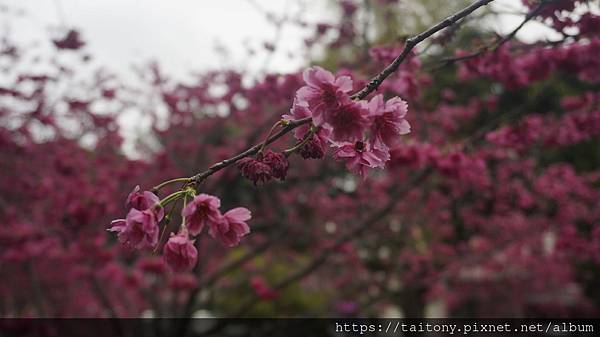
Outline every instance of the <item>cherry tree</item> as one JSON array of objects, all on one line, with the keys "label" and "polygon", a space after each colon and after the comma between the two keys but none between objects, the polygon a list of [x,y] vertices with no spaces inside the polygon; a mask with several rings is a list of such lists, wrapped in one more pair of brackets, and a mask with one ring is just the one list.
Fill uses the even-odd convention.
[{"label": "cherry tree", "polygon": [[[0,49],[11,82],[0,87],[1,205],[0,249],[2,311],[5,316],[74,316],[137,317],[141,315],[190,317],[201,312],[233,317],[262,315],[377,316],[389,311],[422,318],[435,303],[450,317],[596,316],[600,297],[594,286],[600,272],[598,137],[600,133],[599,87],[600,73],[597,1],[561,0],[524,1],[521,22],[507,33],[488,34],[481,27],[493,12],[486,0],[474,1],[421,32],[400,40],[370,41],[359,19],[372,17],[392,25],[403,18],[378,14],[371,8],[352,1],[339,1],[340,22],[315,24],[305,49],[345,50],[350,55],[318,63],[291,74],[266,74],[248,86],[243,72],[230,70],[202,73],[194,83],[181,83],[169,78],[158,65],[151,65],[143,74],[158,102],[168,110],[167,116],[135,99],[132,90],[104,72],[96,72],[85,95],[56,94],[58,83],[76,72],[56,59],[52,69],[42,74],[9,72],[27,51],[6,36]],[[133,106],[152,121],[151,135],[137,143],[141,161],[124,156],[116,118]],[[553,31],[557,39],[527,43],[516,39],[517,33],[532,21]],[[85,44],[76,29],[53,41],[58,53],[85,53]],[[375,1],[378,10],[400,6],[396,1]],[[186,320],[176,322],[176,331],[182,334],[190,327]],[[301,19],[289,19],[290,24],[309,25]]]}]

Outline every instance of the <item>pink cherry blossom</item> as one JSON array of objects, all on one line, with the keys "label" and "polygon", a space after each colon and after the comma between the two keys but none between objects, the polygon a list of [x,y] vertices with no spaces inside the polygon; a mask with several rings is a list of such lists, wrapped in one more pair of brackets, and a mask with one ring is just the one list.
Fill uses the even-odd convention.
[{"label": "pink cherry blossom", "polygon": [[391,98],[386,102],[381,94],[374,96],[368,104],[369,112],[369,117],[372,122],[371,127],[371,142],[374,147],[380,148],[385,147],[390,148],[398,144],[399,136],[410,133],[410,125],[404,118],[407,113],[407,103],[398,97]]},{"label": "pink cherry blossom", "polygon": [[149,191],[144,191],[140,192],[140,187],[138,184],[134,189],[128,196],[126,200],[126,205],[127,209],[132,208],[142,211],[147,209],[157,204],[161,200],[155,194]]},{"label": "pink cherry blossom", "polygon": [[[282,119],[288,121],[300,120],[301,119],[312,116],[312,114],[308,107],[308,103],[305,101],[301,101],[295,98],[292,107],[290,110],[290,114],[286,114],[282,116]],[[310,128],[310,124],[306,124],[301,126],[294,129],[293,134],[296,139],[302,140]]]},{"label": "pink cherry blossom", "polygon": [[368,127],[369,121],[367,117],[369,112],[364,102],[359,102],[349,101],[332,111],[330,119],[328,123],[332,130],[332,139],[335,141],[355,141],[363,138],[364,133]]},{"label": "pink cherry blossom", "polygon": [[[318,129],[307,143],[299,149],[298,153],[305,159],[319,159],[323,157],[325,153],[327,145],[329,141],[331,133],[331,129],[328,127],[318,127]],[[311,112],[308,108],[308,104],[306,102],[295,99],[292,107],[290,113],[282,116],[283,119],[289,121],[297,120],[312,116]],[[293,132],[295,138],[301,141],[303,141],[310,129],[311,125],[307,124],[296,128]]]},{"label": "pink cherry blossom", "polygon": [[353,173],[357,174],[364,178],[365,178],[367,173],[370,168],[382,168],[385,166],[385,162],[390,158],[388,151],[379,149],[373,148],[367,143],[363,141],[358,141],[354,143],[346,142],[336,144],[337,149],[335,150],[333,155],[336,160],[345,160],[347,169]]},{"label": "pink cherry blossom", "polygon": [[163,251],[163,257],[168,267],[175,272],[182,272],[191,270],[196,265],[198,258],[198,251],[194,245],[194,241],[190,240],[187,233],[181,233],[176,235],[172,235],[164,246]]},{"label": "pink cherry blossom", "polygon": [[137,249],[151,248],[155,247],[158,241],[158,237],[159,231],[157,214],[149,209],[142,211],[132,208],[125,219],[116,220],[111,223],[112,227],[107,230],[117,232],[119,241],[126,246]]},{"label": "pink cherry blossom", "polygon": [[352,89],[352,80],[347,76],[341,76],[336,78],[332,73],[318,66],[314,66],[305,70],[303,74],[303,78],[307,85],[301,88],[297,92],[297,99],[301,102],[305,102],[312,113],[314,125],[320,126],[330,121],[331,113],[341,105],[349,102],[350,98],[348,94]]},{"label": "pink cherry blossom", "polygon": [[226,212],[218,223],[211,225],[209,233],[214,239],[218,237],[223,244],[228,247],[232,247],[239,244],[241,237],[247,235],[250,231],[249,227],[246,222],[251,219],[251,212],[247,209],[243,207],[237,207]]},{"label": "pink cherry blossom", "polygon": [[200,234],[206,224],[213,225],[219,222],[221,217],[221,214],[219,210],[220,204],[220,199],[214,196],[206,194],[199,194],[183,209],[182,214],[185,220],[186,225],[190,235],[195,236]]}]

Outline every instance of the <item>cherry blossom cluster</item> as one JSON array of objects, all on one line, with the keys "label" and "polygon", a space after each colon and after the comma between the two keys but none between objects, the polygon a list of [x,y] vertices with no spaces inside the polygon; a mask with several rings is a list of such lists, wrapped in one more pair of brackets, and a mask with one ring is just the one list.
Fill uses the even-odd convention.
[{"label": "cherry blossom cluster", "polygon": [[[328,144],[334,147],[334,159],[345,161],[347,168],[352,172],[364,177],[370,168],[383,168],[389,159],[389,149],[397,145],[401,136],[410,132],[410,126],[405,117],[407,113],[407,103],[397,96],[386,101],[382,94],[376,95],[369,101],[353,100],[349,94],[353,86],[351,78],[347,76],[336,77],[331,73],[319,67],[315,66],[304,71],[303,77],[306,85],[298,90],[291,112],[291,118],[296,119],[308,116],[312,117],[317,139],[311,146],[315,148],[320,145],[318,153],[324,152],[323,145]],[[299,130],[295,134],[296,138],[303,139],[311,136],[304,130]],[[283,117],[290,118],[290,114]]]},{"label": "cherry blossom cluster", "polygon": [[[299,141],[295,149],[304,159],[318,159],[324,156],[327,146],[334,147],[333,156],[336,160],[344,161],[348,170],[365,178],[369,168],[383,168],[390,157],[389,149],[399,144],[400,136],[410,133],[410,126],[405,117],[407,113],[407,103],[399,97],[394,97],[386,101],[381,94],[375,96],[369,101],[352,99],[350,93],[354,87],[350,76],[335,76],[330,72],[318,66],[314,66],[305,70],[303,74],[305,85],[297,91],[290,113],[283,115],[283,124],[310,117],[313,122],[309,125],[304,125],[294,130],[294,137]],[[255,158],[244,158],[237,164],[243,175],[254,182],[265,182],[272,178],[284,179],[289,166],[286,156],[291,152],[277,153],[267,150],[267,152],[260,151]]]},{"label": "cherry blossom cluster", "polygon": [[[552,0],[534,19],[565,33],[562,41],[521,43],[516,36],[499,48],[433,71],[419,65],[438,64],[436,50],[454,51],[452,38],[431,53],[411,56],[377,88],[382,97],[411,97],[411,126],[420,133],[391,147],[385,171],[357,185],[327,160],[292,160],[291,153],[307,159],[323,158],[331,146],[345,155],[338,143],[347,142],[347,151],[353,156],[357,139],[334,140],[335,112],[320,123],[305,123],[291,130],[299,119],[312,119],[316,110],[296,89],[308,85],[301,73],[269,74],[249,84],[243,71],[217,71],[200,74],[193,82],[179,83],[156,67],[148,69],[153,92],[170,113],[148,108],[153,129],[159,147],[147,151],[142,162],[122,155],[122,138],[115,120],[120,109],[108,115],[100,108],[117,104],[146,111],[142,102],[129,102],[126,86],[100,76],[86,85],[90,96],[68,95],[59,98],[56,106],[49,104],[51,90],[65,79],[61,70],[40,73],[24,71],[0,86],[0,190],[5,191],[0,198],[0,266],[1,313],[10,317],[37,316],[138,317],[149,310],[166,315],[189,315],[199,308],[222,314],[237,312],[240,295],[273,302],[244,312],[254,314],[272,306],[278,315],[314,312],[360,315],[385,308],[387,301],[375,301],[382,294],[399,291],[412,300],[397,303],[406,314],[422,312],[429,300],[440,301],[451,315],[579,315],[599,316],[600,298],[594,293],[600,262],[600,174],[596,152],[600,132],[598,16],[578,5],[577,15],[570,14],[571,3],[582,4],[586,1]],[[201,185],[206,194],[227,188],[236,191],[215,197],[191,191],[188,181],[171,197],[161,189],[137,189],[128,200],[128,216],[112,223],[111,232],[124,244],[115,244],[105,232],[105,224],[124,207],[115,195],[127,195],[134,181],[144,187],[171,177],[179,177],[238,153],[257,140],[257,132],[278,121],[278,113],[289,108],[295,98],[291,113],[277,126],[295,133],[295,147],[277,152],[270,142],[252,156],[234,162],[257,184],[284,179],[291,165],[309,179],[296,179],[261,190],[243,188],[234,172],[223,172]],[[355,52],[361,26],[349,19],[366,11],[343,2],[344,23],[315,26],[328,31],[327,36],[316,35],[320,48],[344,48],[344,60],[331,60],[339,70],[331,81],[349,75],[355,89],[368,83],[363,74],[375,74],[397,57],[403,46],[392,44],[369,49],[369,62]],[[393,190],[402,191],[391,213],[331,251],[332,244],[363,225],[360,220],[387,203]],[[253,237],[239,250],[213,248],[237,243],[247,230],[247,209],[228,209],[241,199],[265,227],[253,226]],[[0,40],[0,60],[24,61],[25,50],[13,47],[11,38]],[[81,38],[69,32],[63,40],[53,41],[59,53],[77,54]],[[378,148],[370,111],[361,135],[362,147]],[[81,146],[84,135],[93,135],[97,141],[92,149]],[[460,44],[455,46],[476,53],[480,42]],[[41,140],[36,136],[40,126],[56,136]],[[335,101],[352,103],[350,92],[342,91]],[[135,246],[162,252],[158,254],[137,254]],[[202,258],[202,272],[185,272]],[[62,127],[65,116],[79,127]],[[355,295],[358,288],[370,289],[364,297]],[[211,294],[208,299],[197,295],[199,290]],[[183,208],[172,214],[170,205]],[[530,0],[531,10],[541,2]],[[174,219],[181,212],[183,225]]]},{"label": "cherry blossom cluster", "polygon": [[[126,247],[134,249],[156,249],[159,244],[159,223],[165,217],[164,206],[181,198],[186,201],[188,197],[192,199],[182,210],[183,221],[177,234],[172,233],[163,247],[163,257],[165,262],[173,271],[180,272],[191,270],[198,262],[198,253],[194,238],[201,234],[205,226],[209,227],[208,234],[213,238],[217,238],[224,246],[231,247],[238,245],[241,238],[250,232],[249,227],[246,222],[252,217],[248,209],[241,207],[232,209],[222,214],[220,210],[220,199],[216,197],[206,194],[195,195],[194,189],[186,189],[172,194],[160,201],[156,194],[149,191],[141,191],[137,185],[127,198],[126,205],[129,211],[125,219],[114,220],[108,230],[117,233],[118,239]],[[167,229],[166,223],[162,231]]]},{"label": "cherry blossom cluster", "polygon": [[[257,184],[274,179],[285,180],[289,166],[288,156],[296,150],[304,159],[318,159],[324,156],[327,145],[334,148],[333,158],[344,162],[348,170],[365,178],[370,168],[383,168],[390,157],[390,149],[399,144],[400,136],[410,132],[410,126],[405,117],[407,113],[407,103],[397,96],[385,101],[383,94],[376,95],[369,101],[351,99],[350,92],[353,88],[352,81],[349,76],[335,76],[322,68],[315,66],[304,71],[305,86],[297,90],[290,114],[284,115],[282,120],[275,124],[272,131],[278,126],[283,126],[309,117],[311,122],[296,128],[293,133],[298,142],[294,147],[283,152],[276,152],[266,148],[268,137],[255,156],[242,158],[236,163],[242,175]],[[138,185],[129,195],[125,203],[129,211],[126,218],[112,221],[109,231],[116,232],[120,242],[127,247],[134,249],[156,249],[159,244],[159,224],[165,217],[164,207],[183,198],[185,205],[182,210],[182,223],[176,235],[172,233],[163,247],[163,259],[171,269],[178,272],[190,270],[198,263],[198,253],[194,238],[202,233],[205,226],[209,227],[208,234],[214,238],[218,238],[227,248],[238,245],[241,238],[250,232],[247,222],[251,217],[250,211],[242,207],[235,208],[222,214],[220,210],[220,198],[206,194],[196,195],[196,190],[188,185],[192,179],[181,178],[163,183],[160,187],[182,180],[186,182],[182,189],[161,200],[151,191],[141,191]],[[166,223],[163,232],[168,229]],[[192,199],[186,204],[187,198]]]},{"label": "cherry blossom cluster", "polygon": [[[283,152],[276,152],[266,148],[268,137],[255,156],[242,158],[236,162],[242,175],[257,184],[274,179],[285,180],[289,166],[288,156],[296,151],[305,159],[318,159],[323,157],[329,144],[334,148],[334,158],[345,162],[347,169],[364,178],[370,168],[383,168],[390,157],[390,148],[399,144],[399,137],[410,132],[410,126],[406,119],[407,103],[397,96],[385,101],[383,95],[377,95],[369,101],[353,100],[349,94],[352,89],[352,80],[347,76],[336,77],[331,73],[319,67],[306,69],[303,76],[306,85],[297,90],[290,114],[286,114],[272,129],[309,117],[311,122],[296,128],[293,133],[298,142],[294,147]],[[190,270],[198,263],[198,253],[194,238],[201,234],[207,225],[210,237],[217,238],[228,248],[238,245],[241,238],[250,232],[247,222],[251,217],[250,211],[242,207],[232,209],[222,214],[220,210],[220,198],[206,194],[196,195],[196,190],[190,185],[191,177],[164,182],[160,187],[182,180],[186,182],[182,189],[160,200],[154,192],[141,191],[138,185],[129,195],[125,203],[129,211],[126,218],[112,221],[109,231],[116,232],[120,242],[127,247],[134,249],[156,249],[159,244],[159,224],[165,217],[164,207],[183,198],[185,205],[181,211],[182,223],[176,235],[172,233],[163,247],[163,259],[171,269],[178,272]],[[162,232],[168,231],[166,223]]]}]

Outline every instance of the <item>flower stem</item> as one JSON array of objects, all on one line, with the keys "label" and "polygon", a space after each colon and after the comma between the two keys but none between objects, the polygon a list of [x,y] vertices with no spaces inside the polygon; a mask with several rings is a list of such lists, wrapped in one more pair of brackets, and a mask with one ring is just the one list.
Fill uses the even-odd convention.
[{"label": "flower stem", "polygon": [[189,194],[188,190],[181,190],[176,192],[175,192],[166,197],[159,202],[160,206],[164,207],[165,206],[171,202],[175,201],[181,198],[182,195],[186,195],[188,192]]},{"label": "flower stem", "polygon": [[266,146],[269,139],[275,130],[278,126],[282,125],[282,120],[279,120],[273,125],[261,146],[258,152],[258,153],[262,153],[262,152]]},{"label": "flower stem", "polygon": [[293,153],[304,146],[309,140],[313,137],[317,130],[313,125],[305,136],[303,140],[293,147],[284,151],[284,153],[287,157]]},{"label": "flower stem", "polygon": [[[187,200],[188,194],[185,194],[183,198],[183,204],[182,209],[185,209],[187,205]],[[185,217],[182,216],[182,221],[181,226],[183,230],[186,230]]]},{"label": "flower stem", "polygon": [[156,186],[152,188],[152,191],[156,193],[157,192],[162,188],[170,184],[179,182],[183,182],[188,183],[192,181],[192,179],[188,177],[184,178],[177,178],[173,179],[163,182]]},{"label": "flower stem", "polygon": [[173,215],[173,213],[177,205],[177,202],[174,202],[169,212],[165,217],[165,221],[163,225],[163,228],[160,235],[157,246],[154,248],[153,253],[157,251],[162,241],[170,223]]}]

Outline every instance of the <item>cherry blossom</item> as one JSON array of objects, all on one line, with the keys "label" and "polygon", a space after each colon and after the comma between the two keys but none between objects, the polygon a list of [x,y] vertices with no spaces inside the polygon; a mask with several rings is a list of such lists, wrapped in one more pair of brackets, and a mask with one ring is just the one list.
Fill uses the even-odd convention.
[{"label": "cherry blossom", "polygon": [[296,97],[301,105],[305,103],[312,114],[315,125],[320,126],[330,121],[333,113],[337,108],[344,104],[349,103],[350,99],[348,94],[352,89],[352,80],[347,76],[341,76],[336,78],[332,73],[320,67],[317,66],[304,70],[303,77],[307,85],[299,89]]},{"label": "cherry blossom", "polygon": [[220,199],[214,196],[206,194],[200,194],[194,197],[185,207],[182,212],[182,216],[184,217],[187,228],[189,231],[190,235],[195,236],[199,235],[202,231],[205,225],[213,225],[219,222],[221,217],[221,214],[219,210],[221,203]]},{"label": "cherry blossom", "polygon": [[334,150],[333,157],[337,160],[343,160],[348,170],[364,178],[365,178],[370,168],[383,168],[386,162],[390,157],[388,151],[372,148],[369,144],[362,141],[358,141],[354,143],[347,142],[336,144],[336,149]]},{"label": "cherry blossom", "polygon": [[250,233],[250,229],[246,222],[251,219],[251,212],[247,209],[242,207],[238,207],[225,212],[218,223],[211,225],[209,233],[213,238],[218,238],[225,246],[230,247],[237,246],[239,243],[242,237]]},{"label": "cherry blossom", "polygon": [[189,239],[187,233],[183,232],[176,235],[172,235],[163,247],[163,256],[166,263],[173,272],[182,272],[191,270],[197,263],[198,257],[198,253],[193,241]]},{"label": "cherry blossom", "polygon": [[410,130],[410,125],[404,118],[407,113],[407,103],[398,97],[392,98],[386,102],[381,94],[373,97],[368,105],[369,111],[369,117],[372,121],[371,130],[371,141],[374,147],[381,148],[391,148],[398,144],[401,135],[409,134]]}]

